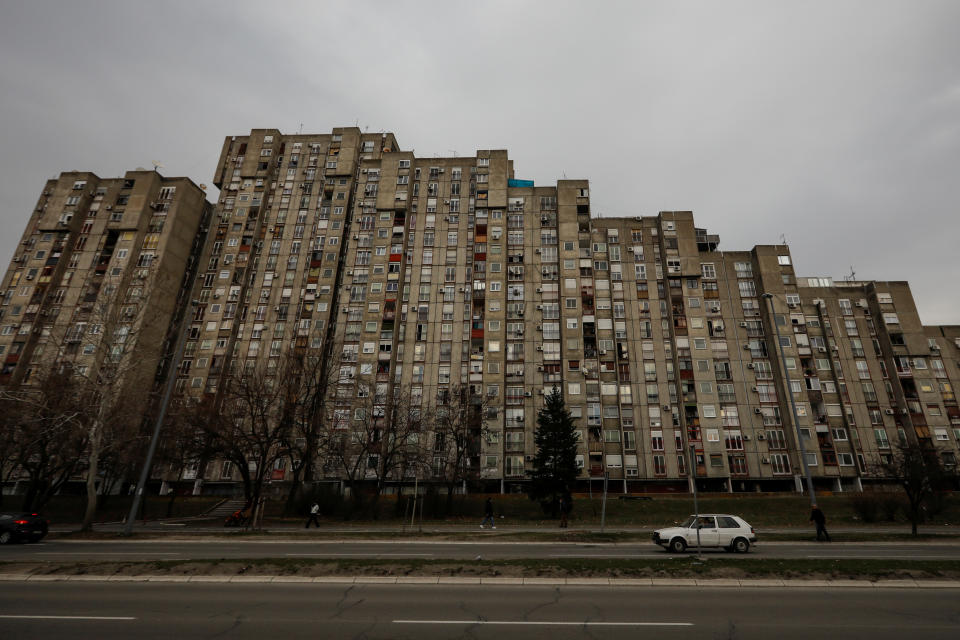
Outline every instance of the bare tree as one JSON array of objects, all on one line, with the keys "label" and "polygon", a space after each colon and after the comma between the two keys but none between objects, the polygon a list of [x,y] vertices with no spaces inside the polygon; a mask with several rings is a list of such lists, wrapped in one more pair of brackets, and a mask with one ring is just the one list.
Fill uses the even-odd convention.
[{"label": "bare tree", "polygon": [[235,367],[222,381],[224,388],[219,411],[212,411],[208,402],[197,405],[198,424],[208,438],[208,445],[214,455],[233,462],[241,476],[246,499],[252,504],[260,498],[266,480],[276,461],[289,456],[288,444],[293,428],[295,410],[290,387],[282,382],[286,374],[285,367],[250,359],[245,366]]},{"label": "bare tree", "polygon": [[288,387],[286,397],[293,405],[292,429],[286,447],[291,461],[292,483],[285,508],[287,515],[292,514],[304,485],[315,480],[327,406],[331,391],[338,378],[339,359],[325,354],[322,348],[313,349],[294,345],[286,356],[286,373],[283,384]]},{"label": "bare tree", "polygon": [[890,456],[880,459],[878,466],[879,474],[899,484],[907,498],[907,516],[911,523],[912,534],[916,537],[918,524],[924,520],[925,505],[935,495],[951,487],[956,482],[956,474],[954,470],[944,466],[935,447],[918,442],[901,444]]},{"label": "bare tree", "polygon": [[469,385],[459,383],[438,393],[436,406],[431,410],[428,426],[433,431],[434,441],[432,451],[433,461],[431,465],[434,476],[442,479],[447,489],[447,510],[452,507],[453,496],[457,486],[478,479],[480,467],[478,461],[482,438],[486,431],[484,419],[489,402],[489,398],[480,394],[472,393]]},{"label": "bare tree", "polygon": [[39,510],[73,476],[81,470],[88,434],[81,420],[80,390],[75,379],[68,373],[54,369],[37,377],[32,385],[0,390],[4,450],[1,454],[5,464],[5,480],[26,476],[27,488],[21,507],[26,510]]}]

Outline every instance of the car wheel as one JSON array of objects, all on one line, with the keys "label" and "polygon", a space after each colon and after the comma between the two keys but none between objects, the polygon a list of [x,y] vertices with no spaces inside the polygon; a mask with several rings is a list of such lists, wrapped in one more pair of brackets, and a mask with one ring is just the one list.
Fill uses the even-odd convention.
[{"label": "car wheel", "polygon": [[10,544],[13,540],[13,534],[9,531],[0,532],[0,544]]},{"label": "car wheel", "polygon": [[747,553],[749,549],[750,545],[746,539],[741,537],[734,540],[732,547],[735,552],[740,553]]},{"label": "car wheel", "polygon": [[687,547],[687,545],[684,539],[678,537],[673,539],[670,543],[669,548],[671,552],[678,553],[684,553]]}]

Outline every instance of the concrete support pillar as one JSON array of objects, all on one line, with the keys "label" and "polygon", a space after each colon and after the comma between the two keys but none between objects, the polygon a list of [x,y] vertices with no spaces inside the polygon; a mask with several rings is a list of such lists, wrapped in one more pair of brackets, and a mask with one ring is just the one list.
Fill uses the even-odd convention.
[{"label": "concrete support pillar", "polygon": [[804,489],[803,488],[803,481],[800,475],[794,475],[795,488],[797,492],[802,494]]},{"label": "concrete support pillar", "polygon": [[843,491],[842,481],[841,478],[837,477],[834,482],[834,491],[838,493],[842,493]]},{"label": "concrete support pillar", "polygon": [[854,479],[854,490],[859,493],[862,493],[863,489],[862,482],[860,476],[856,476]]}]

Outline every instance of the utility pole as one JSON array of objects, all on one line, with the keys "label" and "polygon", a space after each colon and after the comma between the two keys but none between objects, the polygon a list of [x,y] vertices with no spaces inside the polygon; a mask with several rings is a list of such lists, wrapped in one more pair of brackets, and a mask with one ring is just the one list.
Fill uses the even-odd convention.
[{"label": "utility pole", "polygon": [[695,444],[690,444],[690,471],[693,482],[693,491],[695,515],[695,521],[694,525],[696,529],[697,539],[697,545],[698,559],[702,561],[702,550],[700,528],[698,500],[698,496],[696,478],[696,455]]},{"label": "utility pole", "polygon": [[604,471],[603,486],[602,506],[601,519],[601,533],[603,533],[605,528],[605,516],[607,497],[607,493],[609,473],[608,471]]},{"label": "utility pole", "polygon": [[190,313],[197,305],[197,301],[191,301],[191,308],[185,311],[173,358],[168,369],[168,375],[157,417],[154,430],[127,519],[123,530],[122,535],[128,537],[132,535],[132,527],[141,503],[145,486],[155,453],[168,406],[175,384],[177,376],[177,371],[181,361],[190,324]]},{"label": "utility pole", "polygon": [[814,488],[806,454],[806,450],[802,435],[799,428],[797,410],[790,383],[785,355],[780,342],[780,333],[773,304],[773,293],[765,293],[760,296],[768,301],[772,322],[774,326],[776,338],[775,348],[779,351],[782,370],[786,384],[788,398],[790,403],[793,419],[794,430],[796,435],[803,469],[805,476],[807,488],[812,506],[816,506],[816,500]]}]

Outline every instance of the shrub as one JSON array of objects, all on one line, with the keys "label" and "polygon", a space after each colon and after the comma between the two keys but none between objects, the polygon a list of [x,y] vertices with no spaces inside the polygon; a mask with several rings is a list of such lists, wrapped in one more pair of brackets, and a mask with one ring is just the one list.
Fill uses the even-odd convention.
[{"label": "shrub", "polygon": [[876,522],[881,509],[880,502],[876,496],[869,494],[861,494],[851,499],[851,505],[856,515],[864,522]]}]

